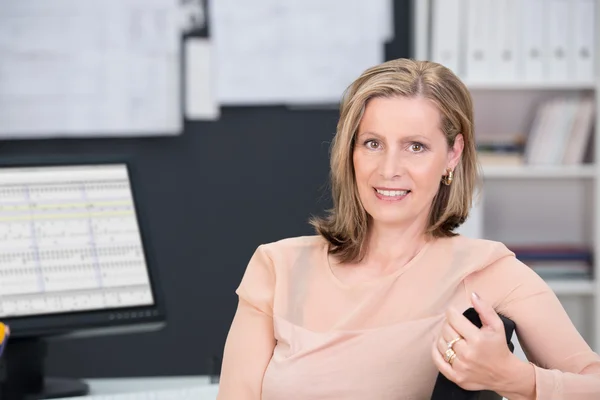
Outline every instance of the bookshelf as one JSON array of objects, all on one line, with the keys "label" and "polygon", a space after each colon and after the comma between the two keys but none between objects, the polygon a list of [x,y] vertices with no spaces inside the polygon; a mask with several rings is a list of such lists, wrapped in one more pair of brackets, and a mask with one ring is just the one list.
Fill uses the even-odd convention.
[{"label": "bookshelf", "polygon": [[[584,246],[590,249],[596,259],[600,260],[600,173],[596,163],[600,163],[600,137],[596,123],[593,129],[589,152],[584,163],[572,165],[533,165],[529,164],[511,165],[482,165],[483,191],[471,217],[478,228],[469,227],[468,232],[478,232],[478,236],[488,239],[501,241],[510,247],[514,245],[563,245]],[[591,80],[520,81],[501,79],[480,80],[464,79],[472,94],[475,111],[475,134],[483,132],[492,135],[511,133],[524,133],[526,138],[533,123],[536,108],[545,101],[560,96],[592,96],[596,99],[600,89],[600,40],[594,42],[595,60],[595,78]],[[600,349],[600,261],[592,266],[592,279],[546,279],[549,285],[556,294],[579,331],[596,352]],[[417,59],[434,59],[432,47],[433,0],[413,0],[413,56]],[[600,38],[600,0],[595,1],[595,37]],[[595,101],[596,122],[600,115],[600,101]],[[464,51],[468,46],[461,41],[458,47]],[[464,27],[462,34],[469,29]]]},{"label": "bookshelf", "polygon": [[596,290],[596,282],[587,280],[557,280],[555,281],[549,281],[549,285],[559,297],[562,296],[593,296]]},{"label": "bookshelf", "polygon": [[545,91],[558,90],[594,90],[595,86],[595,81],[569,82],[493,82],[487,81],[483,82],[477,81],[465,81],[465,84],[472,90],[493,90],[506,91],[539,90]]},{"label": "bookshelf", "polygon": [[518,179],[532,179],[536,178],[543,179],[594,179],[596,175],[596,170],[595,165],[556,166],[535,166],[531,165],[515,166],[484,165],[482,171],[484,179],[507,179],[511,178]]}]

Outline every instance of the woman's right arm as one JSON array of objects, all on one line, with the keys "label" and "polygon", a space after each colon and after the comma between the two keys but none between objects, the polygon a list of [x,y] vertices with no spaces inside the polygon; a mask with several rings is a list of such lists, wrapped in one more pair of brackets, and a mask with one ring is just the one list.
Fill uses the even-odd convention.
[{"label": "woman's right arm", "polygon": [[227,338],[225,346],[217,400],[260,400],[261,396],[263,376],[271,358],[275,344],[273,332],[273,318],[248,303],[241,298]]},{"label": "woman's right arm", "polygon": [[261,400],[263,376],[272,356],[275,345],[272,310],[275,278],[272,263],[263,246],[257,249],[250,262],[237,292],[239,298],[238,307],[232,322],[225,345],[217,400]]}]

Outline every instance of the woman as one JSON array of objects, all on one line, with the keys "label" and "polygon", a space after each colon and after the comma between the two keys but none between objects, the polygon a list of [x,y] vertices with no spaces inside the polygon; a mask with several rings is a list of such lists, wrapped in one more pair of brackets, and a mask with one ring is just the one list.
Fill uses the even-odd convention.
[{"label": "woman", "polygon": [[[388,62],[365,71],[346,91],[331,156],[331,175],[334,206],[329,216],[312,221],[319,235],[287,239],[260,246],[251,259],[237,292],[240,301],[225,346],[218,400],[283,399],[429,399],[439,372],[466,390],[491,390],[511,399],[558,399],[579,400],[600,398],[600,357],[588,347],[545,282],[520,261],[502,243],[466,238],[453,232],[468,216],[477,177],[472,104],[468,90],[452,72],[439,64],[402,59]],[[532,363],[523,362],[509,351],[498,312],[515,321],[519,340]],[[474,306],[484,325],[478,330],[461,313]]]}]

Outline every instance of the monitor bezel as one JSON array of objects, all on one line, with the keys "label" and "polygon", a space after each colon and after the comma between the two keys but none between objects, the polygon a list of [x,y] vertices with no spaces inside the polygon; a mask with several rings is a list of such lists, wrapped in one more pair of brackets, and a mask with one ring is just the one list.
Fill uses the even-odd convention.
[{"label": "monitor bezel", "polygon": [[112,329],[116,333],[124,331],[133,326],[148,326],[148,330],[160,329],[166,321],[166,313],[163,290],[160,284],[159,270],[152,241],[149,219],[150,209],[145,201],[140,189],[141,173],[136,165],[135,157],[130,155],[120,155],[100,156],[38,156],[30,158],[0,157],[0,169],[9,168],[70,167],[124,165],[128,173],[132,195],[151,287],[154,305],[133,306],[118,308],[85,310],[62,313],[53,313],[0,318],[1,321],[9,325],[11,330],[11,337],[53,336],[72,335],[101,334],[110,334]]}]

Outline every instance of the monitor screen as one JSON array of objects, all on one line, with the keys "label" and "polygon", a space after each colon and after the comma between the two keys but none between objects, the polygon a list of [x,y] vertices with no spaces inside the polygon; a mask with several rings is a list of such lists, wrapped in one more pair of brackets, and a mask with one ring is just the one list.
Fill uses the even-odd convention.
[{"label": "monitor screen", "polygon": [[0,168],[0,319],[52,315],[77,312],[151,306],[154,302],[128,171],[127,164],[6,167]]}]

